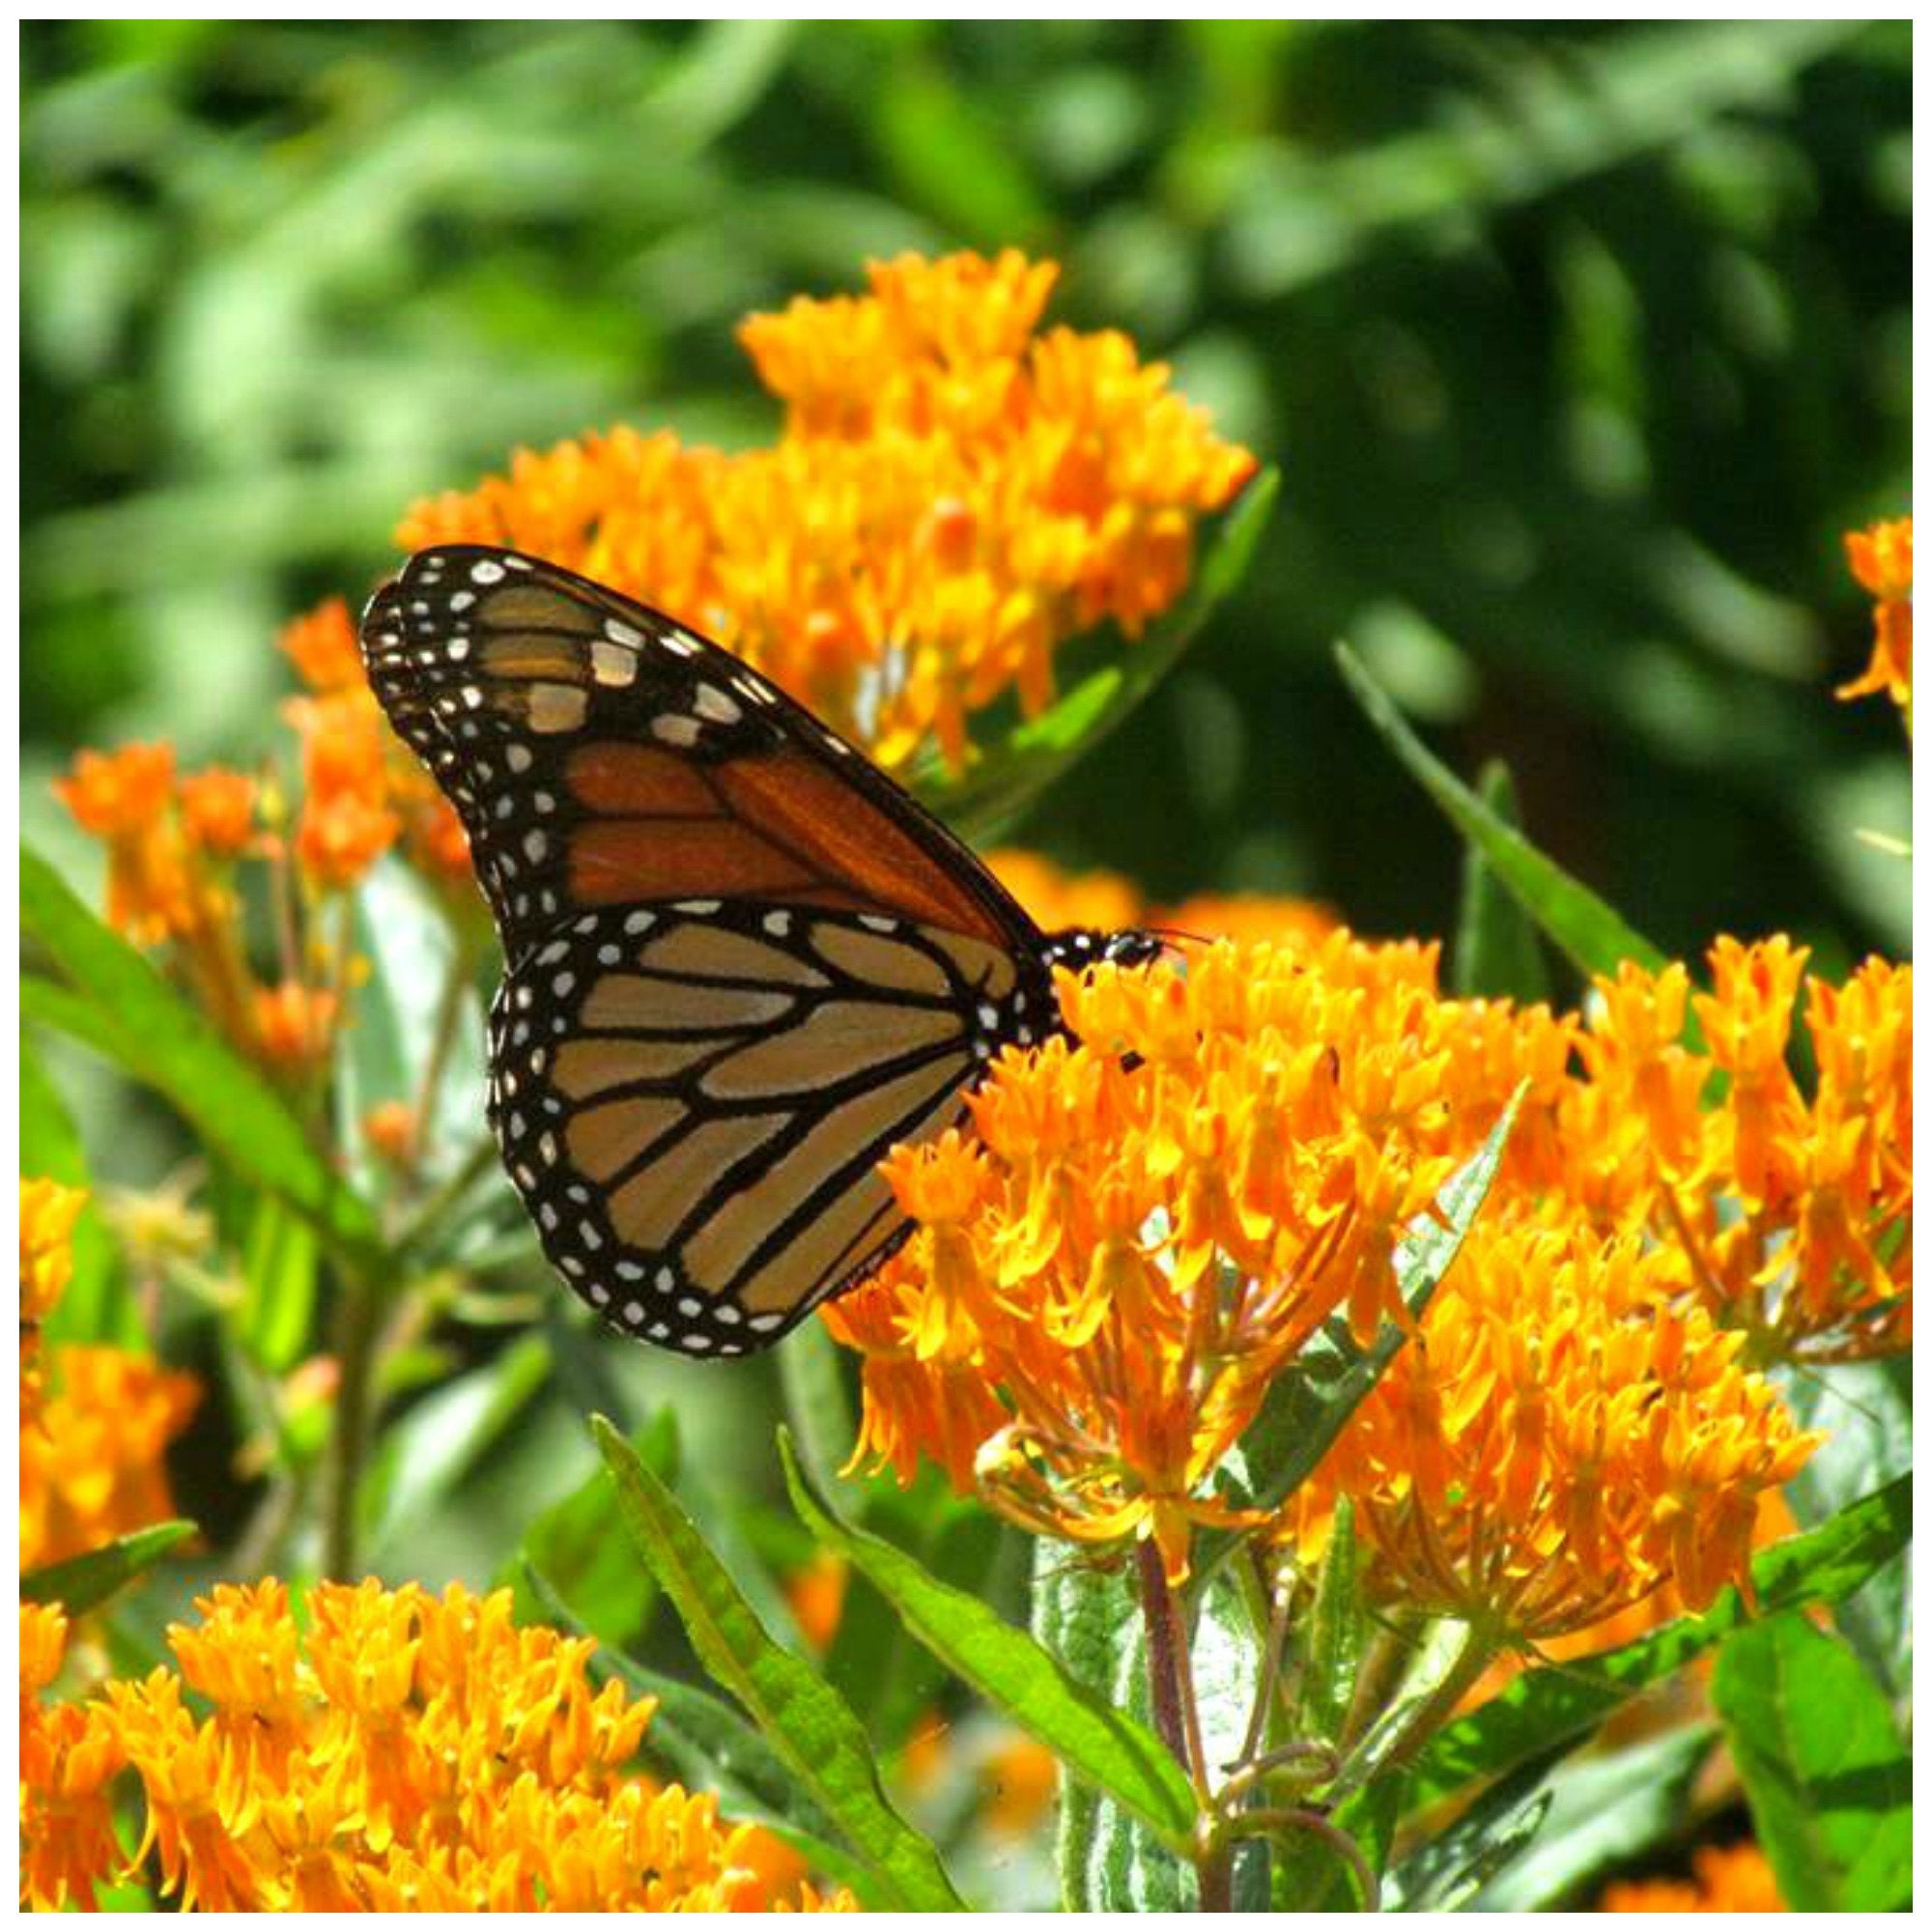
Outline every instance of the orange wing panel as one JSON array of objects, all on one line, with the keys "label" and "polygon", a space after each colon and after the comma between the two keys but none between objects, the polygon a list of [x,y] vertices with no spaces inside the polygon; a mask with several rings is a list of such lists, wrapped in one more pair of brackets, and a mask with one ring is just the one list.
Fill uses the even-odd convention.
[{"label": "orange wing panel", "polygon": [[722,807],[700,769],[668,752],[602,739],[572,751],[565,766],[565,779],[578,802],[590,811],[627,816],[694,817],[722,816]]},{"label": "orange wing panel", "polygon": [[720,820],[696,820],[675,826],[636,819],[590,821],[575,830],[569,841],[569,881],[574,897],[584,904],[595,905],[690,897],[753,897],[785,895],[812,882],[801,863],[774,848],[745,825]]},{"label": "orange wing panel", "polygon": [[846,884],[871,908],[895,912],[916,922],[1003,944],[1005,936],[978,901],[916,840],[857,789],[795,749],[719,767],[714,778],[737,817],[765,829],[824,874],[826,885]]}]

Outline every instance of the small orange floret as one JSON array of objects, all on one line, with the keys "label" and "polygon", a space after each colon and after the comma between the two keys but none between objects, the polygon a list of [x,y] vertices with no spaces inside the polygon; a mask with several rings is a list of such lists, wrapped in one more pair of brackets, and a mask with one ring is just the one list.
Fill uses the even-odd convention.
[{"label": "small orange floret", "polygon": [[1873,651],[1866,668],[1857,679],[1839,687],[1836,694],[1842,700],[1883,690],[1900,706],[1910,729],[1913,671],[1913,520],[1909,518],[1875,524],[1862,531],[1849,533],[1845,540],[1851,567],[1859,582],[1875,599]]},{"label": "small orange floret", "polygon": [[292,621],[283,630],[277,642],[311,691],[318,694],[362,689],[365,680],[357,641],[346,601],[338,597],[329,599],[305,615]]},{"label": "small orange floret", "polygon": [[77,754],[71,776],[55,782],[54,790],[83,829],[106,840],[140,835],[168,809],[174,781],[175,756],[172,745],[129,745],[108,754],[84,750]]},{"label": "small orange floret", "polygon": [[253,833],[257,791],[256,781],[248,775],[215,766],[183,778],[178,790],[183,828],[190,844],[215,858],[233,858],[245,849]]},{"label": "small orange floret", "polygon": [[325,1061],[331,1047],[340,1003],[335,993],[290,980],[255,989],[254,1018],[262,1050],[271,1064],[299,1073]]}]

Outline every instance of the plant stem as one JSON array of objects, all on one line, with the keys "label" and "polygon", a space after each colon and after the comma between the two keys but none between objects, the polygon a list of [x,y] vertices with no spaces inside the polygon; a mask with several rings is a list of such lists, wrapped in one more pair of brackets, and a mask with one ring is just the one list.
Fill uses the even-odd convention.
[{"label": "plant stem", "polygon": [[375,1284],[360,1262],[337,1260],[342,1285],[336,1321],[337,1390],[333,1410],[329,1452],[324,1574],[337,1581],[353,1581],[357,1559],[357,1496],[368,1439],[377,1319]]},{"label": "plant stem", "polygon": [[459,940],[451,956],[439,1000],[430,1049],[424,1065],[412,1109],[407,1169],[412,1179],[420,1173],[439,1092],[463,1009],[463,998],[470,980],[468,950]]},{"label": "plant stem", "polygon": [[1140,1543],[1136,1550],[1144,1622],[1147,1635],[1150,1694],[1155,1728],[1180,1764],[1192,1774],[1181,1709],[1179,1660],[1177,1656],[1171,1596],[1160,1552],[1151,1541]]},{"label": "plant stem", "polygon": [[1179,1605],[1167,1581],[1163,1558],[1152,1541],[1142,1543],[1136,1552],[1144,1622],[1147,1634],[1150,1698],[1157,1731],[1191,1777],[1199,1809],[1195,1854],[1200,1911],[1232,1911],[1233,1848],[1215,1828],[1185,1630]]}]

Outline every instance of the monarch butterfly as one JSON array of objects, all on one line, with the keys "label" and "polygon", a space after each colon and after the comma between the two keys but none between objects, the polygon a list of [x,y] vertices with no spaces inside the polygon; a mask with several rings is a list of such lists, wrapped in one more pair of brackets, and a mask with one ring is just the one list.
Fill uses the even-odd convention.
[{"label": "monarch butterfly", "polygon": [[893,1144],[930,1138],[964,1118],[963,1094],[996,1051],[1064,1031],[1050,978],[1053,964],[1151,958],[1162,943],[1145,932],[1044,934],[968,848],[851,746],[735,657],[667,616],[552,564],[503,549],[452,544],[419,552],[370,602],[359,630],[364,666],[383,709],[459,810],[506,956],[490,1019],[489,1122],[552,1264],[605,1321],[634,1337],[700,1356],[737,1356],[772,1344],[817,1304],[867,1278],[911,1232],[875,1164]]}]

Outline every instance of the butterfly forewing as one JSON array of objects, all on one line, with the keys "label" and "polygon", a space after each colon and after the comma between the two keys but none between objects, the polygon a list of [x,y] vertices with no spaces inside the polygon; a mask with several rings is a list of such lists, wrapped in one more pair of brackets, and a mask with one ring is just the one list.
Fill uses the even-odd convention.
[{"label": "butterfly forewing", "polygon": [[539,560],[479,546],[421,552],[370,604],[361,634],[371,682],[389,718],[458,808],[504,945],[508,969],[492,1013],[491,1122],[551,1262],[603,1317],[630,1334],[699,1355],[737,1354],[774,1340],[818,1302],[862,1279],[904,1238],[907,1228],[875,1166],[892,1145],[927,1138],[962,1118],[962,1092],[994,1051],[1056,1030],[1049,943],[972,854],[856,751],[735,658],[671,619]]}]

